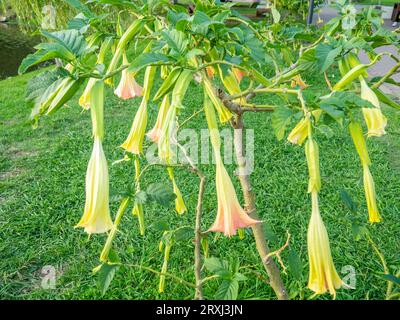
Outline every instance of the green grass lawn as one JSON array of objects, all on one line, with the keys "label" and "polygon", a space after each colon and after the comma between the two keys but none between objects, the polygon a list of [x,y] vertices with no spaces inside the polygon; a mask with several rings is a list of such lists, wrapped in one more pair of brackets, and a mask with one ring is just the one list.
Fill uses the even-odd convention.
[{"label": "green grass lawn", "polygon": [[[72,228],[81,218],[84,204],[84,178],[92,146],[90,114],[83,112],[76,102],[78,97],[52,117],[43,118],[38,129],[33,130],[27,120],[30,111],[24,101],[25,86],[31,74],[0,81],[0,299],[91,299],[102,298],[91,269],[98,265],[98,256],[106,239],[106,235],[93,235],[90,240],[82,230]],[[306,231],[311,210],[307,187],[307,171],[303,148],[277,141],[271,128],[271,119],[269,113],[246,114],[245,120],[248,126],[255,129],[255,171],[252,175],[259,213],[265,223],[271,248],[276,249],[283,245],[286,239],[286,229],[292,234],[291,246],[299,253],[303,265],[301,282],[295,282],[291,270],[281,275],[291,291],[306,286],[308,273],[306,243]],[[321,212],[329,233],[333,257],[338,271],[348,264],[355,268],[357,279],[355,290],[338,290],[338,299],[383,299],[387,284],[379,276],[382,270],[379,260],[366,240],[353,240],[350,218],[354,215],[342,204],[339,191],[345,188],[359,205],[358,219],[366,221],[367,215],[363,191],[360,163],[349,136],[338,128],[333,138],[319,137],[322,171]],[[372,235],[384,254],[390,268],[400,268],[400,222],[399,218],[400,166],[400,113],[384,108],[389,120],[388,133],[383,139],[369,139],[368,144],[373,164],[372,169],[384,222],[370,227]],[[180,217],[172,210],[153,205],[145,208],[147,230],[144,237],[139,236],[137,219],[128,212],[123,218],[122,226],[115,243],[122,261],[126,263],[138,263],[160,270],[163,258],[157,247],[161,234],[150,225],[156,221],[166,218],[172,227],[193,225],[198,188],[197,178],[184,171],[177,171],[176,177],[190,211]],[[146,271],[124,267],[119,270],[105,296],[106,299],[188,299],[193,297],[192,289],[167,279],[165,294],[158,294],[158,276]],[[121,102],[108,89],[106,103],[106,133],[104,148],[110,163],[121,158],[124,152],[118,147],[127,136],[139,100]],[[238,237],[226,238],[214,233],[210,239],[210,255],[226,259],[237,256],[242,264],[263,272],[252,236],[248,235],[242,241]],[[187,241],[172,248],[169,271],[193,283],[193,242]],[[239,299],[272,299],[274,295],[270,287],[250,274],[247,281],[240,284]],[[110,166],[111,194],[116,195],[133,180],[133,163],[125,162],[119,165]],[[203,231],[211,225],[216,213],[216,200],[213,179],[214,170],[212,166],[200,167],[209,176],[204,206]],[[202,92],[192,83],[185,104],[182,119],[201,108]],[[40,285],[40,270],[47,265],[55,266],[58,278],[55,289],[42,289]],[[147,174],[146,184],[157,181],[169,182],[165,170],[158,168]],[[206,297],[212,298],[218,282],[208,281],[204,289]],[[205,128],[204,116],[200,115],[188,127]],[[311,86],[310,90],[321,90],[322,84],[312,79],[307,79]],[[150,105],[150,123],[154,123],[157,105]],[[242,197],[237,180],[233,178],[241,201]],[[114,215],[119,202],[113,202],[111,206]],[[304,288],[304,297],[311,297],[311,292]],[[282,256],[287,264],[288,255],[286,250]],[[231,174],[235,166],[227,166]],[[331,298],[325,294],[322,299]]]},{"label": "green grass lawn", "polygon": [[395,0],[358,0],[357,3],[362,4],[379,5],[392,6],[399,1]]}]

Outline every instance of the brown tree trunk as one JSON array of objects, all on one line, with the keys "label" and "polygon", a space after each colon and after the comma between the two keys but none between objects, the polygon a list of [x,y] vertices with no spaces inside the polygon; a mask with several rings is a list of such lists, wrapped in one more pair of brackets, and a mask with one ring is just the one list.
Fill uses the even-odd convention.
[{"label": "brown tree trunk", "polygon": [[[240,181],[245,201],[245,210],[253,219],[260,220],[256,212],[255,199],[255,194],[252,189],[249,173],[246,170],[246,158],[243,149],[243,136],[244,126],[242,116],[241,114],[237,115],[235,123],[233,124],[234,128],[234,140],[235,152],[238,165],[238,177]],[[279,269],[272,257],[267,257],[270,252],[270,250],[266,241],[262,223],[252,226],[253,233],[257,248],[265,269],[269,277],[270,284],[277,296],[278,300],[288,300],[289,298],[286,290],[281,278]]]}]

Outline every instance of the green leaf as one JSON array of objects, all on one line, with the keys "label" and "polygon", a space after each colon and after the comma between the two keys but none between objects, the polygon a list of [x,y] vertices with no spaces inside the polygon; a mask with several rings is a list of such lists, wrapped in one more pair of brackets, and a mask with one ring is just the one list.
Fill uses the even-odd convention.
[{"label": "green leaf", "polygon": [[185,241],[193,238],[194,236],[194,229],[191,227],[183,227],[178,229],[174,232],[176,242],[177,241]]},{"label": "green leaf", "polygon": [[99,288],[101,291],[102,295],[104,295],[108,289],[113,279],[118,268],[118,266],[116,265],[104,263],[105,264],[102,264],[100,269],[98,273],[98,284]]},{"label": "green leaf", "polygon": [[137,202],[139,204],[145,204],[147,202],[148,196],[146,192],[142,190],[140,191],[138,191],[135,195],[135,202]]},{"label": "green leaf", "polygon": [[338,103],[336,104],[332,103],[335,101],[333,99],[329,99],[331,100],[325,101],[320,104],[320,108],[326,112],[326,113],[340,124],[344,123],[343,122],[344,115],[344,111],[339,109],[337,106],[342,103],[342,102],[338,100],[334,102]]},{"label": "green leaf", "polygon": [[292,248],[290,248],[289,252],[288,261],[289,269],[290,271],[293,275],[296,280],[301,281],[302,279],[302,272],[303,266],[300,258],[297,252]]},{"label": "green leaf", "polygon": [[65,30],[54,32],[41,31],[42,35],[50,39],[63,46],[71,52],[78,57],[84,54],[88,48],[86,41],[83,35],[77,30],[73,29],[68,29],[70,30]]},{"label": "green leaf", "polygon": [[74,8],[79,12],[82,12],[85,16],[89,18],[93,18],[95,16],[93,12],[85,5],[80,2],[82,1],[76,0],[65,0],[68,4]]},{"label": "green leaf", "polygon": [[60,73],[56,70],[52,70],[50,71],[46,71],[42,72],[30,79],[27,85],[26,94],[26,101],[33,101],[41,97],[49,86],[60,78]]},{"label": "green leaf", "polygon": [[346,190],[342,189],[340,193],[341,200],[342,200],[345,205],[351,212],[356,213],[358,208],[356,203],[353,200],[350,195]]},{"label": "green leaf", "polygon": [[231,279],[233,280],[224,280],[220,285],[215,295],[215,299],[224,300],[236,300],[238,295],[239,286],[239,282],[235,279]]},{"label": "green leaf", "polygon": [[388,105],[389,106],[394,108],[400,110],[400,104],[395,101],[381,91],[382,90],[377,89],[373,89],[373,90],[377,96],[380,102],[381,102]]},{"label": "green leaf", "polygon": [[172,53],[182,56],[187,49],[188,45],[188,41],[184,32],[176,30],[168,30],[166,31],[162,31],[161,34],[162,38],[165,40],[172,51]]},{"label": "green leaf", "polygon": [[320,69],[320,73],[322,73],[328,69],[333,63],[334,62],[336,57],[341,53],[342,49],[341,47],[335,48],[328,44],[322,43],[318,45],[317,44],[316,51],[317,64],[319,71]]},{"label": "green leaf", "polygon": [[224,270],[228,270],[228,266],[227,262],[215,257],[209,257],[204,260],[204,265],[207,270],[213,273],[220,272],[218,271]]},{"label": "green leaf", "polygon": [[136,72],[150,65],[158,65],[165,64],[173,62],[174,61],[167,56],[163,54],[159,53],[144,53],[137,57],[131,64],[129,68],[129,71],[134,72]]},{"label": "green leaf", "polygon": [[275,109],[272,115],[272,127],[276,136],[278,140],[282,140],[284,137],[286,129],[292,118],[294,114],[293,110],[287,107],[283,106],[284,107],[279,107]]},{"label": "green leaf", "polygon": [[154,222],[151,226],[153,228],[158,231],[162,232],[167,231],[169,230],[170,226],[167,220],[163,219],[162,219]]},{"label": "green leaf", "polygon": [[246,281],[247,279],[247,278],[244,274],[237,272],[236,274],[235,272],[234,279],[236,279],[238,281]]},{"label": "green leaf", "polygon": [[367,228],[363,225],[360,224],[356,222],[353,222],[351,227],[352,229],[353,236],[356,241],[358,241],[362,239],[365,234],[368,234],[368,232]]},{"label": "green leaf", "polygon": [[19,75],[25,73],[28,69],[29,68],[42,62],[53,59],[58,57],[58,53],[53,51],[49,52],[48,52],[41,50],[31,54],[30,54],[23,59],[19,67],[18,71]]},{"label": "green leaf", "polygon": [[172,189],[160,183],[154,183],[150,185],[149,185],[146,191],[147,194],[150,200],[152,200],[158,203],[163,206],[168,206],[176,197]]},{"label": "green leaf", "polygon": [[191,50],[186,54],[186,58],[189,59],[190,59],[197,56],[203,56],[205,55],[204,51],[200,49],[195,48]]}]

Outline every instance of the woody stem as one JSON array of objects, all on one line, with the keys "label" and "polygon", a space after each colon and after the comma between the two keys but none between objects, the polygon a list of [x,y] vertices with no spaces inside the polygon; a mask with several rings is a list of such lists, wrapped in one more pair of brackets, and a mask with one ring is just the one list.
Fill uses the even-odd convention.
[{"label": "woody stem", "polygon": [[[238,164],[238,175],[241,185],[245,202],[245,210],[254,220],[260,220],[256,212],[255,199],[255,194],[252,188],[251,182],[249,174],[246,170],[246,160],[245,155],[243,152],[243,137],[242,133],[244,129],[242,115],[237,114],[235,123],[233,124],[234,128],[234,144],[237,162]],[[252,226],[253,233],[257,249],[265,269],[269,277],[269,282],[276,295],[279,300],[289,300],[288,294],[280,276],[280,270],[270,255],[270,249],[266,241],[264,232],[261,222]]]}]

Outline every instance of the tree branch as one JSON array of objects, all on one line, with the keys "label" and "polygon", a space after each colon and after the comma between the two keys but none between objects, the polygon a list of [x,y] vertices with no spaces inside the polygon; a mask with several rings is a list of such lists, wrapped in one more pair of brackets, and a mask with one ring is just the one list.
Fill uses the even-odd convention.
[{"label": "tree branch", "polygon": [[[245,168],[246,162],[245,156],[243,152],[243,138],[242,133],[244,129],[243,119],[241,115],[238,115],[234,126],[234,144],[239,173],[238,176],[241,184],[245,202],[245,210],[253,219],[260,220],[256,212],[255,199],[255,193],[253,192],[249,175]],[[261,223],[252,226],[253,233],[258,251],[270,280],[270,284],[277,296],[279,300],[285,300],[289,299],[288,294],[280,276],[280,271],[270,255],[269,258],[270,250],[266,241],[264,231]]]}]

